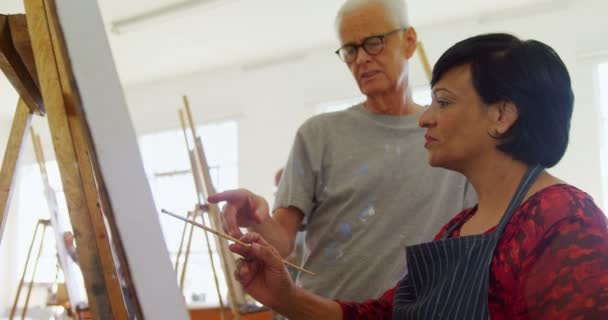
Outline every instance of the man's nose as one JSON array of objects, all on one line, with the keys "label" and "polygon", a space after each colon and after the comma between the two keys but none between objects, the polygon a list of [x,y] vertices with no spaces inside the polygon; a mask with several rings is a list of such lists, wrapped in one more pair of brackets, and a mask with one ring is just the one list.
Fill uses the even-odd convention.
[{"label": "man's nose", "polygon": [[369,61],[371,59],[371,55],[369,55],[362,45],[361,47],[357,48],[357,52],[356,61],[357,63],[361,63]]}]

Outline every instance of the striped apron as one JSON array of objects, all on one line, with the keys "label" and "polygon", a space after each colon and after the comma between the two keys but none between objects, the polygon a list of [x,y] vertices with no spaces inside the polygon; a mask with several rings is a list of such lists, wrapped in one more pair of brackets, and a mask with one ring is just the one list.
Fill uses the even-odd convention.
[{"label": "striped apron", "polygon": [[406,248],[408,274],[401,281],[395,293],[393,304],[393,319],[456,319],[460,320],[489,319],[488,297],[490,266],[495,248],[510,218],[525,196],[529,188],[543,169],[539,165],[528,169],[495,231],[489,234],[484,234],[450,238],[448,236],[462,224],[457,223],[446,231],[442,239]]}]

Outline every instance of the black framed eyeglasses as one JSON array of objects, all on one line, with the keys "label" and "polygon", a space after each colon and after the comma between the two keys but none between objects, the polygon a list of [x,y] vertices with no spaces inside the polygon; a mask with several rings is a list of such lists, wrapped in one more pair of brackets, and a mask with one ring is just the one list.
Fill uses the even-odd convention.
[{"label": "black framed eyeglasses", "polygon": [[344,45],[334,52],[340,57],[340,59],[347,63],[350,63],[356,60],[359,50],[359,48],[363,48],[367,54],[372,55],[377,55],[381,53],[384,48],[385,40],[386,37],[396,33],[402,31],[406,30],[408,28],[400,28],[388,32],[383,34],[370,36],[366,38],[359,44],[348,44]]}]

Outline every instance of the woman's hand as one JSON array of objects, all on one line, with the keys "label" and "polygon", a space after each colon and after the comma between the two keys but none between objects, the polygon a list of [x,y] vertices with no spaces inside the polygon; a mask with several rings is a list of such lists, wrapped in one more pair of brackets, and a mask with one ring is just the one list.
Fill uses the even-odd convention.
[{"label": "woman's hand", "polygon": [[239,240],[252,245],[247,247],[237,244],[230,244],[230,250],[242,256],[237,262],[237,267],[235,273],[236,278],[242,285],[245,291],[262,304],[276,310],[285,309],[288,304],[294,298],[296,287],[282,262],[282,258],[277,250],[269,244],[257,233],[248,233]]}]

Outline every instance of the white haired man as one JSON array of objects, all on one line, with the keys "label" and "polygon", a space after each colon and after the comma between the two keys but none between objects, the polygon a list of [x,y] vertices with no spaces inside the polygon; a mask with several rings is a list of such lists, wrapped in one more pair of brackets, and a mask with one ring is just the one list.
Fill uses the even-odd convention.
[{"label": "white haired man", "polygon": [[272,216],[264,199],[246,190],[232,190],[209,197],[212,202],[227,201],[223,214],[224,230],[236,237],[243,236],[238,227],[248,227],[268,241],[285,257],[292,251],[296,232],[302,228],[306,229],[303,267],[317,273],[315,277],[300,275],[297,284],[324,297],[358,301],[380,295],[405,274],[405,246],[431,240],[435,233],[458,211],[473,204],[475,197],[463,176],[443,169],[434,169],[428,166],[424,142],[424,131],[418,127],[417,119],[424,108],[414,103],[409,85],[409,60],[417,49],[416,31],[408,23],[404,0],[347,0],[337,15],[336,24],[341,46],[336,52],[349,68],[366,100],[346,110],[317,116],[306,121],[299,129],[278,190]]}]

